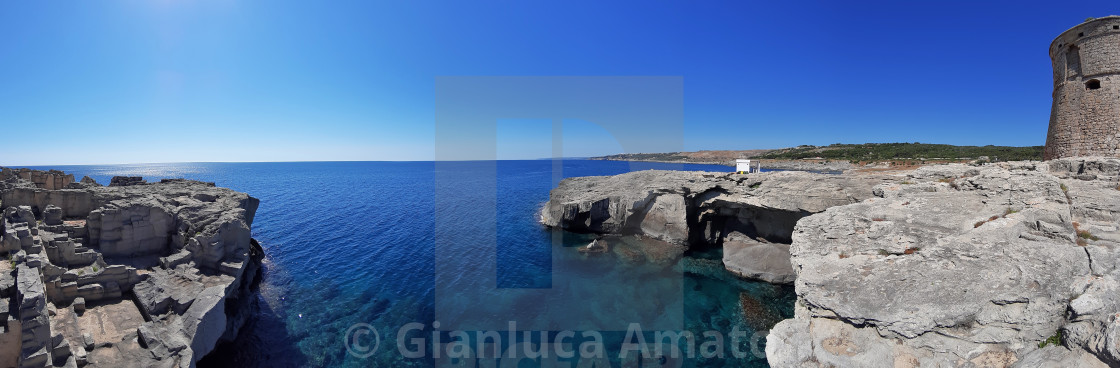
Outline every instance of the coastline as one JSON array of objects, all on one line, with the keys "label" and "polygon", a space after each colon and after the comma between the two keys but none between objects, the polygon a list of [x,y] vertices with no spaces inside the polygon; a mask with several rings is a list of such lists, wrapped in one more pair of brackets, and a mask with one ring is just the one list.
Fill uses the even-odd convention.
[{"label": "coastline", "polygon": [[[1120,158],[1091,157],[981,164],[943,164],[896,172],[852,171],[837,176],[795,172],[769,172],[745,174],[644,171],[607,177],[568,178],[554,190],[539,219],[548,226],[608,236],[632,234],[678,246],[722,246],[722,266],[740,277],[775,283],[793,282],[797,296],[795,317],[778,323],[767,338],[766,355],[772,366],[814,366],[820,362],[840,366],[868,366],[892,361],[898,366],[959,365],[963,362],[992,362],[998,366],[1108,366],[1120,363],[1120,353],[1108,341],[1120,341],[1120,322],[1113,317],[1120,309],[1114,290],[1120,285],[1120,269],[1115,263],[1120,234],[1115,225]],[[606,248],[595,243],[586,246],[589,252]]]},{"label": "coastline", "polygon": [[[847,162],[828,160],[785,160],[763,159],[752,159],[752,164],[761,163],[762,170],[804,171],[815,172],[824,172],[835,173],[860,168],[860,167]],[[673,164],[700,164],[726,166],[731,168],[735,167],[734,159],[730,161],[722,160],[712,161],[678,160],[617,159],[608,157],[594,157],[587,160],[608,161],[637,162],[647,162]],[[892,167],[890,163],[882,164],[869,164],[864,166],[865,168]]]}]

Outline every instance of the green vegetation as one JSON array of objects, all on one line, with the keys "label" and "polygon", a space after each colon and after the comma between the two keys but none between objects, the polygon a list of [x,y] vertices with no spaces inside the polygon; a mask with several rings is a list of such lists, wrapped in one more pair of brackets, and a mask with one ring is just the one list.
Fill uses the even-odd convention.
[{"label": "green vegetation", "polygon": [[1095,240],[1093,241],[1099,240],[1099,237],[1092,235],[1089,231],[1085,230],[1081,230],[1077,232],[1078,237],[1083,238],[1081,239]]},{"label": "green vegetation", "polygon": [[958,146],[942,144],[915,143],[834,144],[827,146],[815,146],[807,145],[771,151],[757,157],[769,159],[793,159],[820,158],[834,160],[861,161],[905,160],[965,160],[978,159],[985,156],[992,161],[1042,160],[1043,146],[1016,147],[1002,146]]},{"label": "green vegetation", "polygon": [[1049,345],[1060,346],[1061,344],[1062,334],[1060,330],[1053,335],[1038,344],[1038,348],[1043,348]]},{"label": "green vegetation", "polygon": [[670,162],[681,161],[687,161],[689,158],[680,154],[679,152],[673,152],[671,153],[630,153],[605,156],[601,158],[613,160],[638,161],[666,161]]},{"label": "green vegetation", "polygon": [[1095,241],[1100,239],[1093,235],[1087,230],[1082,230],[1078,222],[1074,221],[1072,224],[1075,231],[1076,236],[1075,240],[1077,245],[1082,246],[1088,245],[1088,240],[1092,240]]}]

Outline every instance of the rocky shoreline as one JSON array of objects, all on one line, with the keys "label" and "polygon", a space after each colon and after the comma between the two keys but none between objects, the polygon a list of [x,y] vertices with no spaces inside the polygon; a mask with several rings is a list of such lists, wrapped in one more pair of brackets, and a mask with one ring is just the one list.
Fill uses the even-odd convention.
[{"label": "rocky shoreline", "polygon": [[192,367],[220,343],[233,340],[254,312],[254,294],[264,250],[251,237],[251,224],[260,201],[243,193],[216,187],[211,183],[174,179],[149,184],[139,177],[114,177],[109,186],[102,186],[87,177],[76,183],[73,176],[57,171],[0,168],[0,208],[2,212],[0,252],[7,261],[0,263],[0,322],[0,366],[25,367]]},{"label": "rocky shoreline", "polygon": [[856,203],[871,197],[874,185],[902,180],[888,175],[863,175],[859,176],[829,175],[793,171],[746,174],[649,170],[612,176],[568,178],[550,192],[550,199],[542,209],[541,222],[545,225],[571,231],[604,234],[639,235],[672,244],[681,248],[713,246],[724,247],[724,266],[731,272],[745,277],[776,283],[793,283],[794,270],[789,262],[789,248],[798,219],[834,206]]},{"label": "rocky shoreline", "polygon": [[1016,162],[980,165],[949,164],[922,167],[905,173],[828,175],[794,172],[744,174],[648,171],[611,176],[564,179],[553,191],[541,214],[542,224],[580,232],[641,235],[681,247],[723,246],[725,268],[741,276],[776,283],[794,282],[797,298],[795,318],[782,321],[770,331],[765,352],[772,367],[873,366],[898,367],[939,366],[1007,367],[1068,366],[1114,366],[1120,364],[1120,221],[1120,160],[1112,158],[1073,158],[1039,162]]}]

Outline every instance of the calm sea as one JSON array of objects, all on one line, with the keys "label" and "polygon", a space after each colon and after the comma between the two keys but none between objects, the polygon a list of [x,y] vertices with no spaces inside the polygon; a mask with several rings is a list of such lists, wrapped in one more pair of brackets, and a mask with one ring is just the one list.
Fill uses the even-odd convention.
[{"label": "calm sea", "polygon": [[[170,164],[65,166],[36,167],[68,171],[79,178],[86,174],[104,185],[114,175],[141,176],[152,182],[165,178],[185,178],[206,181],[247,193],[262,200],[252,230],[267,252],[259,299],[260,313],[235,344],[224,346],[200,366],[259,367],[348,366],[433,366],[434,360],[402,358],[396,348],[398,328],[414,321],[425,326],[408,337],[453,339],[445,332],[432,335],[432,322],[449,309],[469,315],[488,314],[497,320],[509,313],[525,326],[540,322],[563,329],[565,308],[553,308],[545,313],[536,310],[579,300],[584,293],[618,295],[616,304],[598,306],[602,316],[613,316],[629,304],[670,303],[642,290],[678,290],[682,306],[669,314],[678,313],[684,329],[698,334],[710,329],[727,333],[738,325],[749,334],[766,322],[744,318],[743,303],[754,307],[747,316],[792,317],[793,288],[738,280],[712,264],[719,256],[718,250],[696,251],[671,268],[680,272],[664,276],[640,262],[626,262],[613,257],[588,257],[575,250],[592,239],[585,235],[563,233],[559,236],[537,224],[538,212],[558,177],[610,175],[645,169],[732,171],[731,167],[585,160],[565,160],[557,177],[552,160],[533,161],[447,162],[174,163]],[[482,302],[471,298],[441,300],[436,280],[448,280],[448,271],[437,266],[437,252],[468,264],[494,264],[492,287],[507,290],[569,288],[560,301],[551,299]],[[363,360],[347,352],[346,332],[358,322],[375,326],[382,339],[376,354]],[[722,358],[685,360],[684,366],[767,366],[764,358],[751,355],[739,358],[724,350]],[[624,331],[604,332],[609,359],[615,367],[625,361],[617,357]],[[456,239],[497,242],[491,248],[456,248]],[[576,282],[556,275],[574,269]],[[462,367],[476,367],[475,362],[454,360]],[[521,366],[540,366],[533,361],[523,360]],[[548,321],[532,321],[534,314]],[[572,319],[585,318],[573,311]],[[730,341],[724,341],[724,349],[730,350]]]}]

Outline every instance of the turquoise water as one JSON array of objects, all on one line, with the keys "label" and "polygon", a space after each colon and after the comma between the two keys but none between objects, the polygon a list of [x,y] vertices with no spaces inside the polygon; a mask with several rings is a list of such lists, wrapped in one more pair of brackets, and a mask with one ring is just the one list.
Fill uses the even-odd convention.
[{"label": "turquoise water", "polygon": [[[555,341],[562,330],[577,330],[576,338],[565,340],[577,348],[589,340],[580,332],[599,331],[607,362],[616,368],[635,361],[618,357],[630,323],[641,323],[644,338],[652,347],[656,331],[694,331],[697,341],[677,343],[683,350],[706,341],[701,333],[711,330],[725,335],[723,358],[685,358],[683,367],[766,366],[764,358],[749,353],[749,341],[739,342],[747,357],[733,357],[730,335],[737,328],[748,336],[792,315],[793,288],[738,280],[719,267],[719,249],[697,250],[679,260],[650,252],[640,244],[618,243],[609,254],[587,255],[577,250],[592,240],[592,236],[547,230],[537,223],[538,212],[559,177],[618,174],[648,168],[730,172],[730,167],[580,160],[565,160],[558,176],[551,161],[542,161],[448,162],[183,163],[173,164],[44,167],[90,176],[105,185],[113,175],[144,176],[148,181],[179,177],[207,181],[248,193],[262,200],[252,230],[267,252],[259,299],[260,313],[235,344],[226,345],[199,365],[212,367],[427,366],[449,363],[464,367],[490,366],[498,360],[438,360],[432,357],[432,341],[458,341],[453,331],[464,331],[473,347],[481,331],[501,331],[500,352],[517,342]],[[359,322],[375,327],[382,340],[377,350],[364,359],[348,353],[346,333]],[[396,346],[399,329],[412,321],[424,327],[407,333],[405,341],[423,337],[428,345],[426,358],[406,358]],[[577,359],[523,359],[518,366],[567,366],[577,367]],[[509,320],[532,332],[527,339],[519,331],[511,341],[504,327]],[[675,365],[655,355],[642,366]],[[435,320],[440,322],[439,332],[433,334]]]}]

